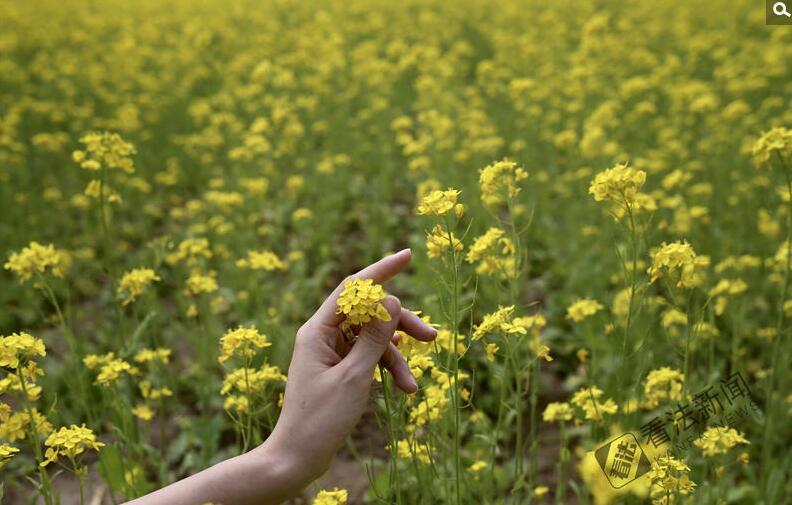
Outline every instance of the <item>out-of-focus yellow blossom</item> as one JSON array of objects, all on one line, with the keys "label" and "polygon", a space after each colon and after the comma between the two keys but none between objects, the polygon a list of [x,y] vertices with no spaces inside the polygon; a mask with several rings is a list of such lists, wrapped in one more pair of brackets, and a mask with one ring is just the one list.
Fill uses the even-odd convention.
[{"label": "out-of-focus yellow blossom", "polygon": [[100,367],[96,380],[97,383],[103,386],[113,386],[121,377],[125,373],[131,376],[139,375],[139,370],[124,360],[119,358],[115,358]]},{"label": "out-of-focus yellow blossom", "polygon": [[573,418],[573,411],[569,403],[563,402],[551,402],[546,407],[543,413],[543,420],[547,422],[557,422],[568,421]]},{"label": "out-of-focus yellow blossom", "polygon": [[503,230],[496,228],[491,228],[485,233],[475,239],[466,256],[466,261],[470,263],[478,262],[476,272],[480,275],[494,275],[504,278],[511,278],[517,276],[517,262],[515,246],[512,241],[504,236]]},{"label": "out-of-focus yellow blossom", "polygon": [[29,281],[34,275],[48,272],[55,277],[61,278],[70,261],[67,254],[63,251],[56,249],[52,244],[44,245],[34,241],[20,251],[11,253],[7,261],[4,265],[5,269],[11,271],[16,274],[20,282]]},{"label": "out-of-focus yellow blossom", "polygon": [[686,242],[677,241],[669,244],[664,242],[661,247],[651,252],[652,264],[647,271],[652,283],[664,275],[672,276],[678,275],[676,286],[682,288],[695,287],[703,282],[700,271],[709,265],[709,258],[705,256],[697,256],[691,245]]},{"label": "out-of-focus yellow blossom", "polygon": [[519,333],[518,328],[510,325],[512,314],[514,310],[514,305],[505,307],[501,306],[494,312],[484,316],[481,323],[474,327],[473,339],[478,340],[482,338],[487,334],[499,331],[507,331],[506,328],[510,328],[512,333]]},{"label": "out-of-focus yellow blossom", "polygon": [[172,265],[184,260],[188,266],[195,266],[201,260],[207,260],[213,257],[208,240],[204,238],[190,238],[181,241],[175,252],[171,253],[166,256],[166,262]]},{"label": "out-of-focus yellow blossom", "polygon": [[694,445],[698,446],[702,451],[705,456],[715,456],[726,453],[730,449],[738,444],[749,444],[750,442],[745,439],[743,434],[732,428],[718,426],[708,428],[698,439],[694,441]]},{"label": "out-of-focus yellow blossom", "polygon": [[227,374],[223,381],[220,393],[225,395],[234,390],[244,394],[255,394],[263,392],[266,385],[272,382],[284,382],[288,379],[281,372],[277,366],[264,364],[260,369],[248,368],[242,368],[236,369]]},{"label": "out-of-focus yellow blossom", "polygon": [[286,266],[276,254],[271,251],[265,250],[261,251],[248,251],[248,257],[245,259],[241,259],[236,262],[237,267],[246,269],[272,271],[275,270],[285,270]]},{"label": "out-of-focus yellow blossom", "polygon": [[[437,337],[435,339],[436,344],[441,348],[449,351],[453,351],[454,334],[449,330],[445,328],[439,328]],[[462,334],[457,334],[457,352],[460,354],[464,353],[465,349],[465,345],[463,342],[466,338],[466,336]]]},{"label": "out-of-focus yellow blossom", "polygon": [[566,317],[576,322],[580,322],[588,317],[593,315],[603,308],[601,304],[595,300],[584,298],[576,301],[567,308],[567,313]]},{"label": "out-of-focus yellow blossom", "polygon": [[14,333],[8,336],[0,336],[0,367],[7,367],[15,370],[29,361],[38,357],[42,357],[46,355],[46,349],[43,340],[36,338],[29,334],[24,332]]},{"label": "out-of-focus yellow blossom", "polygon": [[318,493],[313,501],[313,505],[346,505],[348,498],[348,490],[335,488],[331,491],[322,490]]},{"label": "out-of-focus yellow blossom", "polygon": [[661,367],[661,368],[650,371],[647,376],[644,386],[644,404],[645,408],[650,409],[657,407],[661,402],[670,401],[678,401],[682,399],[682,394],[684,382],[684,374],[669,367]]},{"label": "out-of-focus yellow blossom", "polygon": [[40,466],[45,466],[52,462],[56,462],[59,457],[64,457],[73,462],[81,454],[87,449],[90,449],[98,452],[105,444],[97,441],[93,432],[83,424],[82,426],[72,425],[69,427],[62,427],[48,437],[44,444],[47,448],[45,454],[45,459]]},{"label": "out-of-focus yellow blossom", "polygon": [[292,219],[294,222],[298,222],[310,219],[313,217],[313,213],[310,209],[304,208],[297,208],[292,214]]},{"label": "out-of-focus yellow blossom", "polygon": [[549,492],[549,488],[546,486],[538,486],[534,489],[533,494],[535,497],[539,497],[543,496]]},{"label": "out-of-focus yellow blossom", "polygon": [[268,340],[267,336],[258,332],[255,327],[240,327],[228,331],[220,338],[221,348],[221,353],[218,360],[221,364],[236,355],[247,358],[251,358],[256,355],[257,350],[272,345]]},{"label": "out-of-focus yellow blossom", "polygon": [[53,428],[52,424],[36,409],[34,408],[29,411],[27,410],[10,414],[0,425],[0,437],[11,442],[27,438],[29,427],[33,425],[37,434],[45,436],[52,432]]},{"label": "out-of-focus yellow blossom", "polygon": [[107,132],[92,132],[83,136],[80,141],[85,147],[81,150],[77,150],[72,153],[73,160],[86,170],[96,171],[104,168],[111,169],[118,169],[127,173],[134,173],[134,165],[132,158],[136,151],[132,144],[123,140],[119,134]]},{"label": "out-of-focus yellow blossom", "polygon": [[782,159],[784,163],[788,163],[792,162],[792,131],[784,127],[776,127],[762,134],[752,147],[752,154],[757,165],[760,167],[767,165],[772,155],[776,155]]},{"label": "out-of-focus yellow blossom", "polygon": [[145,404],[137,404],[131,411],[134,416],[144,421],[150,421],[154,417],[155,413],[151,407]]},{"label": "out-of-focus yellow blossom", "polygon": [[173,394],[172,390],[168,387],[156,388],[153,387],[150,381],[146,380],[143,380],[139,383],[139,387],[142,397],[147,400],[158,400],[164,398],[171,397]]},{"label": "out-of-focus yellow blossom", "polygon": [[397,443],[397,454],[399,458],[407,460],[415,459],[424,464],[429,464],[431,460],[427,446],[418,442],[412,443],[408,440],[399,440]]},{"label": "out-of-focus yellow blossom", "polygon": [[485,469],[488,465],[485,461],[479,460],[471,464],[468,468],[468,470],[473,473],[477,473]]},{"label": "out-of-focus yellow blossom", "polygon": [[689,479],[690,468],[682,462],[669,455],[657,457],[652,463],[651,469],[648,475],[651,480],[650,496],[652,500],[653,505],[670,505],[675,504],[678,496],[683,496],[691,494],[694,491],[696,484]]},{"label": "out-of-focus yellow blossom", "polygon": [[156,361],[158,361],[163,364],[168,364],[172,351],[166,348],[153,348],[155,349],[144,348],[137,352],[133,358],[136,363],[146,363]]},{"label": "out-of-focus yellow blossom", "polygon": [[[548,362],[554,361],[551,355],[550,357],[550,349],[547,345],[541,344],[537,344],[535,345],[531,345],[532,350],[538,359],[543,359]],[[530,343],[533,344],[533,342]]]},{"label": "out-of-focus yellow blossom", "polygon": [[124,274],[121,279],[117,290],[119,294],[125,297],[122,304],[127,305],[133,302],[142,294],[145,289],[153,283],[161,280],[152,269],[146,268],[136,268]]},{"label": "out-of-focus yellow blossom", "polygon": [[381,302],[386,298],[387,294],[381,285],[373,283],[372,279],[353,279],[345,282],[343,290],[337,299],[337,314],[345,316],[342,328],[347,329],[352,326],[365,324],[375,318],[384,321],[390,321],[391,317],[388,311]]},{"label": "out-of-focus yellow blossom", "polygon": [[521,191],[520,182],[528,177],[528,173],[514,162],[506,160],[502,160],[493,163],[480,170],[479,183],[482,201],[487,205],[498,205],[516,197]]},{"label": "out-of-focus yellow blossom", "polygon": [[3,442],[0,446],[0,470],[13,458],[15,454],[19,452],[19,449]]},{"label": "out-of-focus yellow blossom", "polygon": [[570,401],[572,404],[577,406],[583,410],[585,419],[590,420],[602,420],[605,415],[610,415],[614,414],[619,410],[617,405],[610,397],[601,402],[599,399],[605,394],[599,387],[594,386],[589,388],[581,388],[574,394]]},{"label": "out-of-focus yellow blossom", "polygon": [[439,190],[432,191],[423,198],[417,209],[418,215],[435,215],[440,216],[445,215],[455,208],[460,191],[450,188],[444,191]]},{"label": "out-of-focus yellow blossom", "polygon": [[589,193],[592,194],[596,201],[610,201],[620,205],[631,205],[635,202],[636,196],[646,181],[646,172],[628,166],[626,162],[600,172],[596,175],[589,188]]},{"label": "out-of-focus yellow blossom", "polygon": [[231,395],[226,397],[223,407],[226,410],[235,412],[239,414],[247,414],[249,411],[250,403],[247,396],[241,395]]},{"label": "out-of-focus yellow blossom", "polygon": [[123,202],[121,195],[107,183],[103,183],[98,180],[91,180],[87,185],[83,192],[84,196],[96,199],[100,199],[104,198],[107,203],[117,203],[119,204]]},{"label": "out-of-focus yellow blossom", "polygon": [[195,272],[186,280],[186,286],[185,293],[190,295],[197,296],[201,294],[206,294],[211,293],[219,289],[217,282],[212,275],[205,275],[199,272]]},{"label": "out-of-focus yellow blossom", "polygon": [[442,226],[437,224],[427,236],[427,255],[432,258],[444,257],[445,252],[453,248],[454,251],[462,251],[464,247],[462,242],[451,232],[446,231]]},{"label": "out-of-focus yellow blossom", "polygon": [[487,359],[489,362],[493,362],[495,357],[495,355],[498,351],[499,350],[499,346],[497,344],[493,343],[488,343],[485,348]]}]

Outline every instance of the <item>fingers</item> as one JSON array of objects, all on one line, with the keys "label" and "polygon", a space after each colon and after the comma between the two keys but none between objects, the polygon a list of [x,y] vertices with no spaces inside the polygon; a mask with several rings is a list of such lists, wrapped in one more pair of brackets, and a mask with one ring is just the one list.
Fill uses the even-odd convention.
[{"label": "fingers", "polygon": [[405,392],[411,394],[416,392],[418,388],[417,383],[413,376],[405,359],[399,350],[391,343],[389,344],[381,358],[380,363],[389,371],[393,378],[396,385]]},{"label": "fingers", "polygon": [[400,320],[401,307],[398,299],[392,296],[387,296],[382,303],[391,316],[390,322],[375,319],[363,326],[351,350],[342,361],[341,365],[349,368],[355,373],[371,376],[375,366],[380,360],[391,342]]},{"label": "fingers", "polygon": [[[372,279],[375,283],[380,284],[388,280],[400,272],[410,263],[411,257],[411,249],[404,249],[404,250],[388,256],[370,265],[349,277],[351,278]],[[336,313],[336,305],[338,297],[344,288],[344,282],[341,282],[322,304],[311,319],[317,323],[332,326],[336,326],[342,321],[342,317]]]},{"label": "fingers", "polygon": [[428,342],[434,340],[438,333],[436,329],[424,321],[415,313],[407,309],[402,308],[401,311],[398,329],[421,341]]}]

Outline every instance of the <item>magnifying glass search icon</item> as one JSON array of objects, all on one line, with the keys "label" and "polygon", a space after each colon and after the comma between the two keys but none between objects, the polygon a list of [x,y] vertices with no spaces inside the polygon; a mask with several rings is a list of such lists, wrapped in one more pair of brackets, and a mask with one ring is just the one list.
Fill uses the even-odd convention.
[{"label": "magnifying glass search icon", "polygon": [[787,9],[786,4],[783,2],[779,1],[774,4],[772,8],[774,14],[779,16],[783,15],[787,17],[792,17]]}]

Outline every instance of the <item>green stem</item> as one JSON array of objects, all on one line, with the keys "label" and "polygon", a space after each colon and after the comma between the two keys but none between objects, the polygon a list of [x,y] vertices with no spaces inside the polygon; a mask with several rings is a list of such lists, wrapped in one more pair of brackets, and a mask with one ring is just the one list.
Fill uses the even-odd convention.
[{"label": "green stem", "polygon": [[[786,241],[786,258],[781,296],[779,304],[776,333],[776,338],[773,344],[771,374],[769,381],[769,390],[766,397],[765,410],[765,423],[763,437],[762,468],[761,472],[763,484],[771,470],[771,458],[774,447],[774,438],[772,434],[772,427],[774,419],[773,410],[774,393],[779,383],[778,376],[786,367],[779,366],[783,347],[780,343],[785,340],[784,325],[785,321],[784,306],[789,290],[790,273],[792,269],[792,180],[785,160],[779,153],[778,156],[786,181],[789,201],[787,206]],[[763,493],[767,487],[763,485]]]},{"label": "green stem", "polygon": [[382,385],[384,401],[386,409],[386,424],[388,433],[390,450],[389,473],[389,490],[396,489],[396,503],[401,504],[401,499],[400,480],[397,474],[396,460],[397,456],[397,442],[393,428],[388,381],[385,369],[381,364],[378,365],[382,381]]},{"label": "green stem", "polygon": [[461,469],[460,446],[460,415],[459,392],[459,383],[458,379],[459,375],[458,332],[458,315],[459,309],[458,305],[459,291],[458,267],[456,251],[454,247],[453,237],[450,227],[448,227],[448,236],[452,265],[452,308],[450,329],[453,336],[452,363],[452,367],[454,382],[452,390],[452,404],[454,412],[453,419],[453,430],[455,478],[455,504],[461,505]]},{"label": "green stem", "polygon": [[32,407],[29,402],[26,382],[19,368],[17,371],[17,377],[20,382],[23,395],[23,404],[29,418],[28,435],[31,443],[34,447],[34,451],[36,455],[37,468],[39,473],[40,481],[40,491],[45,501],[46,505],[53,505],[51,484],[48,473],[42,465],[44,459],[39,442],[38,432]]}]

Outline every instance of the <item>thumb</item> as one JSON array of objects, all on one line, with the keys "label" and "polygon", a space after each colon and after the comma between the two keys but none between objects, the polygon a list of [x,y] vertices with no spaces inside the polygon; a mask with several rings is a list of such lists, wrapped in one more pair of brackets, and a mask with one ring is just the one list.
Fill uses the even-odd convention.
[{"label": "thumb", "polygon": [[390,315],[390,321],[375,319],[363,326],[352,348],[343,361],[344,366],[350,367],[362,373],[371,373],[388,347],[398,326],[401,312],[401,304],[397,298],[389,295],[381,302]]}]

